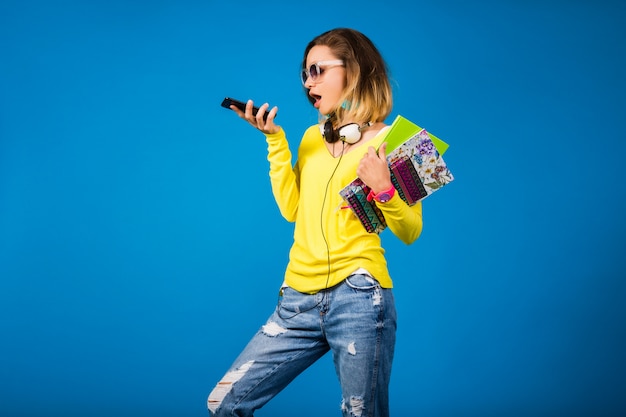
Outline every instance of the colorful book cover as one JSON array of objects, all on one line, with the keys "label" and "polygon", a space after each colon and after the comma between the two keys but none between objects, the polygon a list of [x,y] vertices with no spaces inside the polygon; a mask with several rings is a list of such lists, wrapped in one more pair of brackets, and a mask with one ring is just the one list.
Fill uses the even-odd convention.
[{"label": "colorful book cover", "polygon": [[[442,154],[448,149],[448,144],[399,115],[382,140],[387,143],[387,159],[391,175],[391,180],[399,195],[407,204],[413,205],[455,180],[443,159]],[[358,177],[339,192],[341,196],[359,219],[369,233],[381,233],[387,226],[385,220],[380,209],[376,206],[376,202],[366,200],[370,190],[360,179]]]}]

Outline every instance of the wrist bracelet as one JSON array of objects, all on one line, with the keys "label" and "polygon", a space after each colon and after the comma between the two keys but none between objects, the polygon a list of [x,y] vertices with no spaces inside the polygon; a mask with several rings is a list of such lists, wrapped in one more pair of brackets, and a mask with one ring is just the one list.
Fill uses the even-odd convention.
[{"label": "wrist bracelet", "polygon": [[372,199],[380,203],[385,203],[391,199],[395,194],[396,189],[393,185],[387,190],[385,190],[377,194],[372,191],[374,190],[370,190],[369,194],[368,192],[367,200],[371,202]]}]

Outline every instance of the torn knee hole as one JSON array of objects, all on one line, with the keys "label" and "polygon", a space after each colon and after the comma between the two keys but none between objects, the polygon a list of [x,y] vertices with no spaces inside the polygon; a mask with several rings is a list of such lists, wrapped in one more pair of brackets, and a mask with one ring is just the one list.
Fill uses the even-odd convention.
[{"label": "torn knee hole", "polygon": [[269,322],[262,327],[262,332],[266,335],[272,337],[274,337],[284,333],[288,331],[286,329],[274,322]]},{"label": "torn knee hole", "polygon": [[233,385],[243,377],[254,363],[254,361],[248,361],[238,368],[227,373],[217,385],[209,395],[207,402],[207,406],[210,411],[214,413],[221,405],[222,402],[226,396],[231,390]]},{"label": "torn knee hole", "polygon": [[363,413],[364,409],[364,403],[361,397],[352,396],[349,401],[349,406],[347,405],[345,399],[342,403],[342,411],[346,411],[350,412],[350,415],[356,417],[361,417]]}]

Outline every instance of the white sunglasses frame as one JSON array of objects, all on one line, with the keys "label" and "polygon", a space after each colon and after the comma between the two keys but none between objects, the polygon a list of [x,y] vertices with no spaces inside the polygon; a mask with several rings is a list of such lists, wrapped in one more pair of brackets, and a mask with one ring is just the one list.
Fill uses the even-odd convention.
[{"label": "white sunglasses frame", "polygon": [[[301,69],[301,81],[304,86],[310,77],[314,82],[320,77],[325,70],[333,67],[340,66],[345,66],[345,61],[338,59],[334,60],[324,60],[316,62],[311,64],[308,69]],[[310,70],[315,67],[317,74],[315,77],[312,76]]]}]

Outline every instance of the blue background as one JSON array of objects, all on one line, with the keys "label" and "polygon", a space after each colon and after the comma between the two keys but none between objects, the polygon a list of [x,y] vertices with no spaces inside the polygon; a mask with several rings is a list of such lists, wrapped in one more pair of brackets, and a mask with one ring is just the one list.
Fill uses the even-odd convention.
[{"label": "blue background", "polygon": [[[416,243],[407,247],[387,231],[382,235],[395,284],[400,326],[391,389],[393,416],[609,416],[626,414],[625,201],[622,158],[626,149],[625,7],[621,2],[572,0],[306,2],[236,1],[3,1],[0,8],[0,414],[6,416],[205,416],[205,398],[251,335],[271,314],[287,260],[293,226],[281,219],[270,192],[264,137],[219,105],[225,95],[279,105],[279,118],[294,151],[305,128],[318,119],[302,92],[298,76],[302,51],[310,39],[328,29],[344,25],[364,31],[379,47],[392,69],[396,115],[402,114],[451,144],[445,159],[457,179],[424,202],[425,231]],[[260,412],[260,417],[339,415],[340,394],[330,357],[322,358]]]}]

